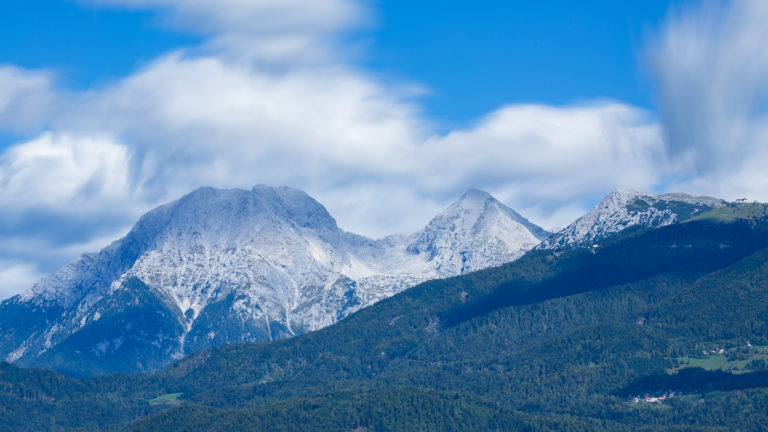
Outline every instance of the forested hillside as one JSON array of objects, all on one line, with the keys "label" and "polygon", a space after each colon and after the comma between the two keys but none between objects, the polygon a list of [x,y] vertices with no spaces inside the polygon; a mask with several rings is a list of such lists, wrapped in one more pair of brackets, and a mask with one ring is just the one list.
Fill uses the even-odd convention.
[{"label": "forested hillside", "polygon": [[406,430],[621,430],[763,430],[768,421],[768,388],[765,377],[768,337],[768,227],[764,218],[735,218],[708,218],[651,230],[629,229],[594,246],[531,252],[512,264],[459,277],[428,282],[361,311],[332,326],[300,337],[263,344],[244,344],[197,352],[158,374],[74,379],[43,371],[19,369],[6,364],[0,371],[0,419],[14,430],[122,430]]}]

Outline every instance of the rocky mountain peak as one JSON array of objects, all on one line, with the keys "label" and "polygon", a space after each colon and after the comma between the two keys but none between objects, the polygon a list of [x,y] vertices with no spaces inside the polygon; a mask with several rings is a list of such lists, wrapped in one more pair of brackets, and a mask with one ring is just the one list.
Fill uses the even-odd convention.
[{"label": "rocky mountain peak", "polygon": [[202,188],[145,214],[127,235],[96,254],[85,254],[20,295],[6,301],[0,307],[0,357],[9,361],[75,371],[134,372],[156,368],[195,350],[235,342],[272,340],[314,330],[331,324],[353,312],[428,279],[452,276],[512,261],[537,244],[547,234],[485,192],[471,189],[416,234],[374,240],[342,231],[324,207],[300,189],[258,185],[250,190]]},{"label": "rocky mountain peak", "polygon": [[455,203],[460,205],[464,207],[476,207],[483,204],[489,200],[496,200],[493,196],[487,192],[479,189],[474,188],[470,188],[461,195],[461,196]]},{"label": "rocky mountain peak", "polygon": [[424,255],[428,261],[435,261],[439,274],[461,274],[488,262],[492,253],[498,253],[506,261],[510,261],[521,255],[520,251],[529,250],[550,234],[530,222],[486,192],[476,189],[470,189],[444,211],[431,220],[425,229],[417,233],[415,240],[406,247],[410,253]]},{"label": "rocky mountain peak", "polygon": [[724,205],[725,201],[715,198],[703,196],[696,196],[680,193],[673,193],[658,195],[631,190],[614,190],[586,214],[542,243],[539,248],[557,248],[575,244],[592,244],[609,235],[633,226],[656,228],[687,220],[694,216]]}]

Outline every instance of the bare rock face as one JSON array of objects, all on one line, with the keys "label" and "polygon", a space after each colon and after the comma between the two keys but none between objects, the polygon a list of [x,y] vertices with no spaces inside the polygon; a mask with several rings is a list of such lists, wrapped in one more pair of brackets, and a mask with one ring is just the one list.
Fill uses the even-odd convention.
[{"label": "bare rock face", "polygon": [[472,188],[442,213],[434,218],[407,248],[412,253],[422,255],[426,261],[431,263],[437,276],[447,277],[470,272],[507,262],[513,261],[548,237],[550,233],[532,223],[485,192]]},{"label": "bare rock face", "polygon": [[255,186],[251,191],[204,188],[145,214],[126,236],[96,254],[86,254],[0,306],[0,357],[24,365],[49,367],[74,374],[147,371],[156,369],[195,350],[236,342],[273,340],[315,330],[331,324],[353,312],[428,279],[457,275],[513,261],[550,235],[483,191],[470,190],[419,232],[409,236],[395,235],[377,241],[342,231],[323,206],[300,190],[284,187]]},{"label": "bare rock face", "polygon": [[590,245],[610,235],[632,226],[640,226],[656,228],[677,223],[726,204],[724,200],[703,196],[695,196],[679,193],[656,195],[629,190],[614,190],[587,213],[564,229],[554,234],[542,243],[538,248],[553,249],[582,244]]}]

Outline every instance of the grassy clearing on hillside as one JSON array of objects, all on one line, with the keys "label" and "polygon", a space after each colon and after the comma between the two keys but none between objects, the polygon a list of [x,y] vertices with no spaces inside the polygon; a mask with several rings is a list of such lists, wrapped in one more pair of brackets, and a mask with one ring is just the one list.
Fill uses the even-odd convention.
[{"label": "grassy clearing on hillside", "polygon": [[766,364],[768,364],[768,346],[753,346],[746,350],[743,348],[733,348],[726,350],[721,354],[708,355],[703,358],[685,357],[681,357],[674,359],[677,365],[675,368],[668,369],[668,373],[672,374],[686,368],[700,368],[711,371],[716,370],[727,371],[736,374],[749,373],[764,369]]},{"label": "grassy clearing on hillside", "polygon": [[768,217],[768,204],[760,203],[729,203],[727,205],[696,216],[686,221],[687,222],[707,220],[724,223],[733,222],[737,220],[760,220]]},{"label": "grassy clearing on hillside", "polygon": [[179,398],[183,393],[171,393],[165,394],[160,396],[153,399],[147,401],[152,405],[168,405],[172,406],[180,404]]}]

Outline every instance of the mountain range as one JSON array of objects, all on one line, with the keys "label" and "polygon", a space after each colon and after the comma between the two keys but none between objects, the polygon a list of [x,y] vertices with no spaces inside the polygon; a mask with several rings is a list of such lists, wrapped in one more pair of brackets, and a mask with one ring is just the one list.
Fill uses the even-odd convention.
[{"label": "mountain range", "polygon": [[0,304],[0,357],[22,365],[47,367],[74,374],[152,371],[197,350],[231,343],[265,341],[292,336],[328,326],[354,312],[426,280],[459,275],[513,261],[551,235],[483,191],[471,189],[412,236],[394,235],[375,240],[343,231],[322,205],[297,188],[259,186],[251,190],[202,188],[142,216],[128,234],[97,253],[87,253],[23,293]]},{"label": "mountain range", "polygon": [[[652,220],[638,214],[670,210],[676,220],[626,226],[622,231],[598,230],[601,234],[557,247],[537,247],[507,264],[457,276],[427,281],[358,311],[332,325],[294,337],[198,350],[156,373],[75,378],[44,369],[31,369],[0,363],[0,426],[17,431],[237,431],[241,430],[440,431],[495,430],[542,431],[764,431],[768,413],[768,204],[713,202],[712,209],[683,212],[678,202],[643,194],[648,209],[632,199],[615,207],[614,227],[629,214],[638,221]],[[582,222],[605,219],[605,211],[596,211]]]},{"label": "mountain range", "polygon": [[673,224],[725,205],[723,200],[679,194],[654,195],[622,190],[614,191],[588,213],[554,235],[532,223],[485,192],[471,188],[421,230],[410,235],[393,235],[375,240],[341,230],[324,207],[301,190],[260,185],[250,190],[201,188],[173,202],[157,208],[142,216],[128,234],[97,253],[89,252],[0,306],[0,358],[25,366],[45,367],[76,375],[152,371],[201,349],[234,343],[266,341],[298,335],[331,325],[352,313],[424,281],[460,275],[514,261],[532,248],[551,250],[572,246],[593,246],[603,238],[632,226],[656,228]]},{"label": "mountain range", "polygon": [[717,208],[724,207],[728,203],[721,199],[703,196],[693,196],[682,193],[673,193],[657,195],[630,190],[614,190],[586,214],[544,241],[539,247],[545,249],[555,249],[573,245],[591,245],[611,235],[631,227],[658,228],[687,220]]}]

